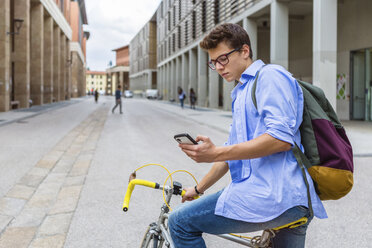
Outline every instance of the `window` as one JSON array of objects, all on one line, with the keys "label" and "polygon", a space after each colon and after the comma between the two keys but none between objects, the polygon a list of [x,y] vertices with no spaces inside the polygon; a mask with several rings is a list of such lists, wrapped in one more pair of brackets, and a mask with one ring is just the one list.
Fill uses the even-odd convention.
[{"label": "window", "polygon": [[214,23],[217,24],[219,23],[219,10],[220,12],[219,4],[219,0],[214,0]]},{"label": "window", "polygon": [[175,42],[176,36],[174,32],[172,35],[172,43],[173,53],[175,51],[175,47],[176,41]]},{"label": "window", "polygon": [[168,12],[168,16],[167,20],[168,24],[168,31],[172,30],[171,29],[170,15],[170,12]]},{"label": "window", "polygon": [[173,9],[173,28],[176,24],[176,7],[174,4]]},{"label": "window", "polygon": [[181,0],[178,1],[179,11],[179,20],[181,20],[182,14],[181,7],[182,5]]},{"label": "window", "polygon": [[202,31],[203,33],[206,32],[206,1],[204,0],[202,3]]},{"label": "window", "polygon": [[196,11],[193,11],[192,16],[192,38],[195,39],[196,37]]},{"label": "window", "polygon": [[185,45],[189,44],[188,43],[188,21],[186,21],[185,24]]},{"label": "window", "polygon": [[94,78],[94,75],[92,73],[91,78]]},{"label": "window", "polygon": [[100,77],[102,80],[102,75]]},{"label": "window", "polygon": [[231,16],[233,16],[238,13],[238,0],[233,0],[231,3]]},{"label": "window", "polygon": [[177,32],[178,36],[178,48],[181,48],[181,26],[178,26],[178,34]]},{"label": "window", "polygon": [[94,85],[94,82],[91,82],[92,85]]},{"label": "window", "polygon": [[102,85],[102,82],[100,82],[100,85]]}]

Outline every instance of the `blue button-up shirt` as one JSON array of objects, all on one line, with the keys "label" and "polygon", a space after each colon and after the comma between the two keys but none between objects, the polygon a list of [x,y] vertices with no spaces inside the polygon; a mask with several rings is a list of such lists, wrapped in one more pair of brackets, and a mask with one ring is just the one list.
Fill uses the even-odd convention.
[{"label": "blue button-up shirt", "polygon": [[[291,144],[301,144],[301,139],[299,128],[302,121],[303,107],[303,96],[302,91],[291,74],[282,67],[277,65],[265,65],[261,60],[257,60],[245,70],[236,86],[231,93],[232,103],[233,120],[228,141],[225,145],[232,145],[248,141],[266,133],[275,138]],[[215,214],[229,218],[249,222],[264,222],[274,219],[290,208],[299,205],[308,206],[307,190],[300,168],[297,163],[292,151],[276,153],[265,157],[253,159],[228,161],[232,181],[224,190],[217,202]],[[325,210],[315,190],[310,176],[307,172],[307,179],[310,185],[310,191],[314,214],[319,218],[328,218]],[[256,88],[257,110],[253,103],[251,91],[258,70],[260,70]]]}]

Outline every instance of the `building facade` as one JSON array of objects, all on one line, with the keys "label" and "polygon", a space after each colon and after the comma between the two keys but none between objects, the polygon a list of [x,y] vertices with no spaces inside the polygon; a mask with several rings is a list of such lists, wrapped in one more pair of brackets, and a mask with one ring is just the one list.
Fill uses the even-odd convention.
[{"label": "building facade", "polygon": [[106,76],[106,72],[104,71],[89,71],[89,69],[86,73],[86,89],[85,89],[87,94],[91,94],[97,89],[100,94],[102,95],[106,94],[106,83],[107,81]]},{"label": "building facade", "polygon": [[157,48],[156,50],[157,42],[157,37],[156,14],[154,14],[152,18],[145,25],[136,35],[130,42],[129,48],[130,50],[130,89],[136,91],[143,91],[147,89],[157,89]]},{"label": "building facade", "polygon": [[127,45],[113,50],[116,54],[116,65],[112,67],[107,69],[106,72],[107,76],[106,77],[106,94],[111,95],[113,95],[118,85],[121,85],[121,89],[122,91],[127,90],[130,88],[129,76],[129,58],[130,54],[129,49],[129,45]]},{"label": "building facade", "polygon": [[85,77],[86,71],[86,42],[89,38],[89,32],[85,32],[83,26],[84,24],[88,24],[84,0],[80,0],[76,1],[71,1],[71,11],[70,20],[72,31],[72,39],[70,43],[70,48],[71,52],[70,56],[71,70],[71,97],[77,97],[84,96],[86,93]]},{"label": "building facade", "polygon": [[[70,99],[72,90],[71,77],[71,57],[70,48],[73,32],[70,23],[74,17],[70,9],[74,2],[70,0],[2,0],[0,4],[0,53],[0,111],[7,111],[14,108],[29,108],[31,100],[34,105],[46,104],[57,101],[61,101]],[[84,0],[78,1],[80,7],[84,5]]]},{"label": "building facade", "polygon": [[218,24],[227,22],[239,24],[247,31],[250,37],[254,59],[261,59],[266,63],[273,63],[281,65],[290,71],[295,77],[312,83],[322,88],[342,120],[352,119],[371,120],[372,112],[371,84],[371,64],[372,32],[370,32],[372,1],[364,0],[326,0],[285,0],[216,0],[212,1],[202,0],[163,0],[156,11],[157,19],[157,34],[158,88],[164,99],[176,99],[176,87],[181,87],[187,91],[192,87],[197,93],[199,106],[215,108],[231,109],[231,102],[230,93],[235,84],[226,82],[207,66],[208,54],[197,45],[209,31]]}]

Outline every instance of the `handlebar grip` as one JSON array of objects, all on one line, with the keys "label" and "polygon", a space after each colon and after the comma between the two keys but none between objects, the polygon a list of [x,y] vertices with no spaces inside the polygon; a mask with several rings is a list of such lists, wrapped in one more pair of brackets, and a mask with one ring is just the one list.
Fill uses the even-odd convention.
[{"label": "handlebar grip", "polygon": [[129,182],[127,190],[125,196],[122,209],[123,209],[124,212],[127,212],[129,208],[129,204],[132,192],[134,190],[134,186],[136,185],[140,185],[156,189],[159,188],[159,184],[154,182],[149,181],[140,179],[134,179]]},{"label": "handlebar grip", "polygon": [[[187,191],[183,190],[182,189],[181,196],[185,196],[184,195],[186,192]],[[198,196],[200,195],[197,195],[192,198],[196,199],[201,198]]]}]

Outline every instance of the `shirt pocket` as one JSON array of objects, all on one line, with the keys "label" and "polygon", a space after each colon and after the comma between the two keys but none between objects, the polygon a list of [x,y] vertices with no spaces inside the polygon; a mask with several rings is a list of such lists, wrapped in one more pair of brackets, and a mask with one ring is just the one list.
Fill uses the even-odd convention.
[{"label": "shirt pocket", "polygon": [[233,161],[229,161],[229,165],[231,177],[233,182],[236,182],[244,180],[250,177],[251,173],[251,169],[250,162],[249,160],[235,160]]}]

